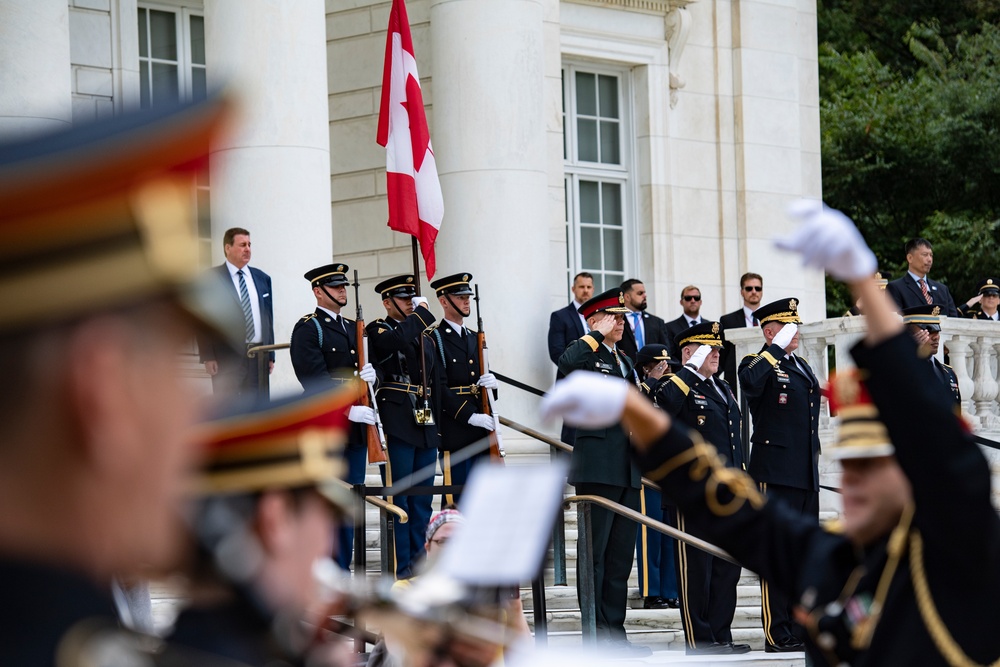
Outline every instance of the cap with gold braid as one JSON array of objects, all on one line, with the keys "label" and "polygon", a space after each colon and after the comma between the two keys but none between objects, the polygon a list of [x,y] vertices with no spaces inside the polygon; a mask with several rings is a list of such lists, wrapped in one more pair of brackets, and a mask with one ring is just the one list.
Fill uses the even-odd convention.
[{"label": "cap with gold braid", "polygon": [[317,267],[304,274],[304,278],[309,281],[312,287],[325,286],[329,286],[333,287],[350,284],[346,274],[349,268],[346,264],[338,263]]},{"label": "cap with gold braid", "polygon": [[201,495],[220,495],[254,493],[268,490],[315,487],[344,513],[352,512],[353,502],[349,487],[341,481],[346,471],[343,455],[349,408],[366,389],[361,381],[352,381],[324,391],[313,391],[282,401],[255,404],[203,426],[202,440],[206,445],[205,460],[197,482],[197,492]]},{"label": "cap with gold braid", "polygon": [[411,298],[416,295],[414,276],[411,274],[406,274],[384,280],[375,286],[374,290],[384,299],[392,297]]},{"label": "cap with gold braid", "polygon": [[435,290],[438,297],[450,294],[458,296],[471,295],[474,293],[471,287],[470,282],[473,276],[469,273],[460,273],[444,277],[430,283],[430,287]]},{"label": "cap with gold braid", "polygon": [[674,341],[679,349],[690,343],[694,343],[708,345],[714,347],[723,347],[723,341],[721,328],[719,322],[703,322],[694,326],[684,330],[675,336]]},{"label": "cap with gold braid", "polygon": [[936,332],[940,331],[941,306],[934,304],[929,304],[903,309],[901,312],[904,324],[913,325],[921,329],[928,331]]},{"label": "cap with gold braid", "polygon": [[798,314],[798,299],[791,297],[787,297],[770,303],[757,309],[753,314],[757,317],[758,323],[762,326],[769,322],[792,323],[799,324],[803,323]]},{"label": "cap with gold braid", "polygon": [[0,303],[0,332],[28,328],[36,324],[138,302],[159,295],[180,294],[181,305],[212,326],[226,331],[232,318],[238,327],[238,312],[225,317],[225,300],[211,305],[204,301],[204,293],[187,289],[198,272],[198,244],[192,194],[194,172],[206,166],[211,141],[217,137],[232,106],[225,97],[212,96],[198,103],[121,116],[13,145],[0,146]]},{"label": "cap with gold braid", "polygon": [[668,366],[676,367],[680,367],[680,361],[670,357],[668,347],[663,344],[647,344],[637,351],[636,360],[636,366],[641,367],[651,363],[657,363],[663,361],[667,362]]},{"label": "cap with gold braid", "polygon": [[836,443],[831,447],[824,448],[824,453],[835,459],[873,458],[893,455],[894,449],[885,426],[880,420],[878,411],[856,369],[834,373],[823,393],[828,397],[831,415],[840,419]]},{"label": "cap with gold braid", "polygon": [[602,293],[593,297],[584,303],[577,311],[586,319],[599,312],[606,312],[614,314],[625,314],[629,312],[624,303],[624,296],[622,290],[616,287]]}]

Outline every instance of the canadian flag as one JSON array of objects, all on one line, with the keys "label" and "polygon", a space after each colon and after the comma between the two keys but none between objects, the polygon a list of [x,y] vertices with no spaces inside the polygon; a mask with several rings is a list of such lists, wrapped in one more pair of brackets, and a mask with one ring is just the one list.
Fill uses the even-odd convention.
[{"label": "canadian flag", "polygon": [[408,20],[403,0],[394,0],[389,17],[377,142],[387,148],[387,194],[389,209],[388,227],[417,237],[423,255],[428,278],[434,277],[435,268],[434,243],[442,222],[444,206],[426,119]]}]

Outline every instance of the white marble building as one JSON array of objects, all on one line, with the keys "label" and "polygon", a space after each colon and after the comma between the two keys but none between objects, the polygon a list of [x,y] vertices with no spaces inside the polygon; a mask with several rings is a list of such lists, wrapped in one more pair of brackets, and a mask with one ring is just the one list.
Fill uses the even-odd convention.
[{"label": "white marble building", "polygon": [[[670,320],[679,314],[679,289],[690,282],[701,286],[705,316],[715,317],[739,307],[738,278],[745,270],[764,274],[766,300],[797,295],[806,320],[819,320],[825,313],[823,279],[772,249],[769,238],[790,226],[782,212],[789,199],[821,196],[815,0],[409,0],[408,9],[446,209],[437,251],[440,274],[471,270],[481,288],[494,368],[537,386],[547,386],[554,373],[543,342],[549,312],[566,303],[568,276],[587,269],[611,285],[631,276],[644,279],[651,296],[650,310]],[[230,225],[252,230],[255,264],[274,277],[277,340],[287,340],[295,320],[315,306],[301,273],[334,257],[360,270],[366,316],[382,314],[372,284],[410,268],[410,240],[386,228],[385,153],[375,140],[389,2],[382,0],[118,0],[0,0],[0,138],[109,115],[165,98],[190,96],[224,82],[235,86],[242,102],[239,126],[215,148],[209,183],[200,184],[191,201],[199,203],[206,264],[221,262],[221,234]],[[508,415],[531,423],[530,399],[511,389],[505,395]],[[274,380],[277,389],[297,387],[287,359],[280,358]]]}]

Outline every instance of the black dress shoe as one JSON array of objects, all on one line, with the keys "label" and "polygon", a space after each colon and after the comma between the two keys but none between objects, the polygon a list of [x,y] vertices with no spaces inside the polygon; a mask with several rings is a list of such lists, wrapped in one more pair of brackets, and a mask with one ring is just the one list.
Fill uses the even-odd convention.
[{"label": "black dress shoe", "polygon": [[668,608],[678,609],[680,607],[679,598],[666,598],[665,602]]},{"label": "black dress shoe", "polygon": [[664,609],[668,608],[668,604],[666,600],[659,596],[648,596],[644,598],[643,608],[648,610],[655,609]]},{"label": "black dress shoe", "polygon": [[775,644],[765,644],[765,652],[803,652],[805,649],[803,642],[793,637],[787,637],[780,640]]},{"label": "black dress shoe", "polygon": [[732,654],[740,654],[749,653],[751,650],[751,646],[748,644],[735,644],[732,642],[728,642]]}]

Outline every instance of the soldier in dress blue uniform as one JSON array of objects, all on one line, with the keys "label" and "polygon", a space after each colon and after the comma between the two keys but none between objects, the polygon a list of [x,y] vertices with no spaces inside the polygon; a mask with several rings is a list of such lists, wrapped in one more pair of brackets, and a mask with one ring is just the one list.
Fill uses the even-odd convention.
[{"label": "soldier in dress blue uniform", "polygon": [[[674,417],[696,430],[709,442],[715,444],[725,464],[745,472],[741,434],[741,415],[735,396],[727,383],[717,377],[723,341],[720,323],[704,322],[678,333],[673,342],[681,352],[682,368],[666,382],[658,387],[656,403]],[[685,632],[686,650],[689,654],[729,654],[750,652],[750,645],[733,643],[731,628],[737,602],[737,587],[741,572],[741,567],[678,541],[677,546],[677,575],[681,590],[682,624]],[[705,530],[670,503],[665,505],[670,525],[697,535],[703,535]]]},{"label": "soldier in dress blue uniform", "polygon": [[[435,345],[438,378],[441,394],[441,463],[445,485],[464,485],[473,466],[481,461],[490,461],[486,438],[496,427],[493,417],[481,412],[480,391],[496,389],[498,382],[491,373],[481,373],[476,334],[464,326],[464,321],[471,313],[470,297],[474,292],[471,286],[472,274],[460,273],[441,278],[431,283],[444,313],[443,319],[429,329],[428,335]],[[477,453],[458,462],[452,460],[453,456],[473,445],[482,447]],[[459,494],[445,494],[444,503],[457,502]]]},{"label": "soldier in dress blue uniform", "polygon": [[961,395],[957,377],[952,367],[939,361],[936,357],[940,346],[940,323],[941,307],[936,305],[926,305],[903,309],[902,313],[904,322],[919,344],[920,355],[927,360],[942,385],[947,388],[953,398],[956,411],[960,413]]},{"label": "soldier in dress blue uniform", "polygon": [[972,319],[995,321],[1000,321],[1000,279],[991,277],[983,280],[977,285],[977,295],[964,304],[958,307],[962,316]]},{"label": "soldier in dress blue uniform", "polygon": [[184,544],[177,519],[189,469],[196,464],[198,449],[189,436],[200,406],[181,361],[196,334],[213,333],[237,346],[244,342],[243,316],[218,276],[205,276],[206,284],[198,285],[198,245],[190,191],[197,165],[206,165],[211,142],[229,115],[229,102],[214,96],[196,104],[132,113],[0,146],[0,378],[0,663],[22,667],[70,667],[98,664],[154,665],[219,664],[121,628],[112,597],[112,578],[171,567]]},{"label": "soldier in dress blue uniform", "polygon": [[[591,512],[597,637],[610,648],[638,657],[652,653],[648,647],[633,645],[627,640],[624,625],[626,614],[628,580],[633,561],[637,530],[635,522],[595,505]],[[637,511],[641,510],[641,476],[629,457],[629,435],[618,424],[606,428],[578,430],[572,456],[569,483],[574,485],[578,494],[598,495]],[[570,343],[559,359],[559,370],[565,375],[580,370],[606,375],[623,383],[638,384],[631,360],[616,348],[624,333],[626,309],[622,291],[615,287],[592,298],[581,306],[580,312],[587,320],[590,332]]]},{"label": "soldier in dress blue uniform", "polygon": [[[818,421],[820,406],[820,390],[817,379],[806,361],[793,353],[798,347],[797,325],[801,323],[798,313],[798,299],[789,297],[762,306],[755,312],[767,343],[758,354],[747,355],[740,363],[738,373],[741,389],[745,393],[753,420],[752,449],[748,471],[768,497],[781,498],[786,505],[817,522],[819,509],[819,484],[818,461],[820,449]],[[762,578],[762,621],[766,638],[765,650],[772,652],[804,650],[793,628],[790,601],[778,591],[773,591]]]},{"label": "soldier in dress blue uniform", "polygon": [[[291,361],[297,378],[302,386],[343,383],[356,373],[366,382],[375,382],[378,374],[370,362],[358,369],[358,345],[355,321],[341,315],[341,311],[347,304],[348,266],[340,262],[318,267],[305,273],[304,277],[310,284],[318,306],[314,312],[304,316],[293,327],[290,346]],[[367,460],[367,441],[365,429],[376,422],[374,411],[367,406],[355,405],[350,409],[349,418],[353,423],[349,433],[345,454],[348,464],[347,482],[353,485],[364,484]],[[341,529],[337,562],[345,570],[350,567],[353,554],[353,526],[343,525]]]},{"label": "soldier in dress blue uniform", "polygon": [[[425,337],[423,347],[421,341],[425,329],[435,321],[424,298],[416,295],[414,275],[408,274],[387,279],[376,285],[375,290],[382,298],[387,316],[367,324],[370,357],[380,373],[381,381],[377,395],[378,408],[387,439],[389,465],[381,468],[384,485],[408,477],[416,471],[429,468],[430,472],[423,478],[411,480],[416,487],[433,485],[434,467],[441,440],[437,427],[440,421],[439,392],[433,386],[436,364],[433,344]],[[431,515],[432,495],[394,496],[394,501],[407,512],[409,519],[406,524],[397,525],[395,532],[395,573],[398,578],[406,578],[413,575],[412,566],[424,556],[425,532]],[[426,369],[428,382],[424,382],[423,369]],[[425,396],[425,387],[430,390],[430,396]]]}]

